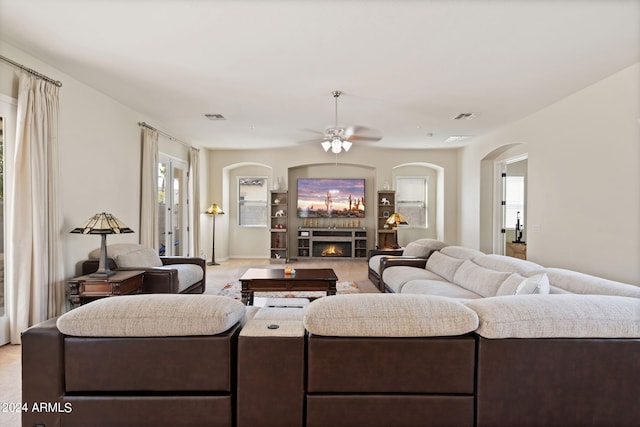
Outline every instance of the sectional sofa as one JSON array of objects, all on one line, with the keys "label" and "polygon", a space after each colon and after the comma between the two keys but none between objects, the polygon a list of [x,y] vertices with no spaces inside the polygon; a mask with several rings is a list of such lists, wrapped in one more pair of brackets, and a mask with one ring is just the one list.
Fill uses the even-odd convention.
[{"label": "sectional sofa", "polygon": [[[515,293],[524,281],[528,290],[540,288],[540,280],[527,282],[539,266],[517,262],[520,272],[502,271],[509,260],[449,247],[433,253],[422,267],[387,266],[382,276],[390,288],[399,284],[389,279],[404,276],[404,283],[397,293],[337,295],[299,304],[280,299],[261,308],[247,307],[232,299],[208,295],[141,295],[110,298],[93,302],[23,332],[23,402],[29,407],[44,402],[49,411],[23,411],[23,426],[225,426],[229,427],[292,426],[324,427],[359,426],[636,426],[640,413],[636,400],[640,393],[640,304],[636,286],[613,283],[577,273],[545,269],[551,294]],[[445,297],[424,291],[436,287],[461,286],[464,296]],[[434,266],[440,255],[452,258],[435,269],[441,273],[452,272],[445,265],[459,264],[450,281],[423,266]],[[501,284],[490,280],[496,273],[507,273]],[[486,272],[475,287],[466,280]],[[512,293],[499,296],[482,296],[489,290]],[[492,272],[471,271],[482,267]]]}]

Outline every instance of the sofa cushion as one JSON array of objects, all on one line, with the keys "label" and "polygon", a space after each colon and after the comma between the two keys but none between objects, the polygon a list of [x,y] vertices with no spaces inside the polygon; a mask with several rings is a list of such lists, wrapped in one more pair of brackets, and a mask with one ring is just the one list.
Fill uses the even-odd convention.
[{"label": "sofa cushion", "polygon": [[473,261],[480,266],[496,271],[518,273],[522,274],[533,271],[542,269],[542,266],[533,262],[512,257],[494,254],[489,254],[474,258]]},{"label": "sofa cushion", "polygon": [[473,261],[469,260],[465,260],[455,273],[453,282],[458,285],[464,288],[482,296],[487,297],[495,296],[500,286],[512,273],[506,272],[502,272],[493,270],[479,266]]},{"label": "sofa cushion", "polygon": [[418,295],[381,294],[359,294],[355,295],[338,295],[316,300],[307,307],[304,318],[304,326],[312,334],[328,336],[393,337],[443,336],[459,335],[475,330],[478,324],[477,315],[461,303],[445,297]]},{"label": "sofa cushion", "polygon": [[[118,243],[107,245],[107,255],[115,260],[115,257],[133,252],[143,248],[143,246],[139,244],[133,243]],[[101,248],[99,247],[90,252],[88,255],[88,259],[99,259],[101,252]]]},{"label": "sofa cushion", "polygon": [[480,256],[484,256],[485,254],[477,250],[464,247],[460,246],[447,246],[439,250],[441,253],[447,255],[451,257],[462,259],[473,259]]},{"label": "sofa cushion", "polygon": [[171,264],[166,266],[158,267],[154,267],[157,269],[165,269],[163,270],[173,269],[177,270],[178,276],[178,292],[181,292],[202,279],[204,275],[204,272],[200,265],[193,264]]},{"label": "sofa cushion", "polygon": [[163,265],[162,261],[157,253],[154,249],[141,246],[136,250],[126,253],[116,254],[118,255],[109,254],[109,256],[113,258],[117,266],[121,268],[142,267],[148,268],[153,267],[159,267]]},{"label": "sofa cushion", "polygon": [[436,251],[431,255],[426,264],[426,269],[440,276],[446,280],[452,283],[456,270],[463,264],[464,259],[455,258],[444,254],[440,251]]},{"label": "sofa cushion", "polygon": [[487,338],[640,338],[640,301],[634,298],[613,296],[575,295],[524,295],[487,298],[466,302],[464,304],[478,314],[480,323],[476,333]]},{"label": "sofa cushion", "polygon": [[441,280],[412,280],[404,284],[401,291],[402,294],[432,295],[466,300],[482,298],[482,296],[455,284]]},{"label": "sofa cushion", "polygon": [[546,274],[536,274],[521,281],[521,282],[517,287],[515,293],[517,295],[540,294],[549,294],[550,288],[549,282],[548,278]]},{"label": "sofa cushion", "polygon": [[421,279],[424,280],[438,280],[443,281],[444,279],[438,275],[426,269],[407,266],[395,266],[386,268],[383,272],[383,282],[392,290],[397,293],[401,292],[403,287],[408,281]]},{"label": "sofa cushion", "polygon": [[191,336],[196,335],[213,335],[226,331],[242,319],[245,313],[245,306],[240,302],[231,298],[210,295],[147,294],[145,295],[119,296],[97,300],[68,312],[58,318],[57,327],[63,334],[78,336],[113,337]]},{"label": "sofa cushion", "polygon": [[569,270],[557,268],[545,268],[545,269],[526,274],[527,276],[540,273],[547,273],[551,287],[559,288],[572,293],[579,294],[610,295],[640,298],[640,287],[634,285],[622,283],[590,275]]},{"label": "sofa cushion", "polygon": [[433,252],[447,246],[446,243],[442,242],[438,240],[425,238],[426,239],[419,239],[406,245],[406,246],[403,252],[403,256],[413,256],[421,258],[428,258],[431,254]]}]

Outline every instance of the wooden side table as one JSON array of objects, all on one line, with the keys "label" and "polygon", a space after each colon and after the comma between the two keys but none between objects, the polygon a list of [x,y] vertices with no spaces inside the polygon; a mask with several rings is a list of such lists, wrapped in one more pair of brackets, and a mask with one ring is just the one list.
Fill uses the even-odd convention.
[{"label": "wooden side table", "polygon": [[93,277],[86,275],[73,278],[68,281],[68,298],[71,304],[71,308],[75,308],[81,305],[99,298],[130,294],[137,294],[142,292],[144,270],[126,270],[124,271],[118,271],[113,275],[105,278]]}]

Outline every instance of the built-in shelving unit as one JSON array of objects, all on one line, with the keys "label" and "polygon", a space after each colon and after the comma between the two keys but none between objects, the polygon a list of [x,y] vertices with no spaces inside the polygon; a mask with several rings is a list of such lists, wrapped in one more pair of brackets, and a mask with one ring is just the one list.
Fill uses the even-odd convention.
[{"label": "built-in shelving unit", "polygon": [[288,252],[287,213],[287,191],[271,190],[270,195],[270,259],[272,263],[284,263],[288,261],[289,256]]},{"label": "built-in shelving unit", "polygon": [[390,215],[392,215],[395,211],[395,191],[388,191],[378,191],[377,206],[377,215],[376,246],[378,249],[393,248],[396,244],[397,241],[395,228],[385,227],[385,224]]},{"label": "built-in shelving unit", "polygon": [[367,258],[367,232],[366,228],[309,228],[299,227],[297,233],[297,256],[302,259],[319,258]]}]

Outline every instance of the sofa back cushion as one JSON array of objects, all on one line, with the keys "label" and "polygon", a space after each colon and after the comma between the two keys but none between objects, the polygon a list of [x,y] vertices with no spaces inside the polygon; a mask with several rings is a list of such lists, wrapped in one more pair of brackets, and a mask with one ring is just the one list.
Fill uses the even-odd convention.
[{"label": "sofa back cushion", "polygon": [[143,337],[213,335],[226,331],[242,319],[245,313],[245,306],[239,301],[226,297],[210,295],[145,294],[101,299],[79,307],[60,316],[57,321],[57,327],[63,334],[77,336],[108,337]]},{"label": "sofa back cushion", "polygon": [[465,260],[463,259],[455,258],[444,254],[440,251],[435,251],[429,258],[426,264],[426,269],[438,275],[448,281],[452,283],[455,273]]},{"label": "sofa back cushion", "polygon": [[114,257],[113,258],[117,266],[122,268],[141,267],[149,268],[152,267],[161,267],[163,264],[159,256],[155,250],[151,248],[140,247],[138,250],[124,254],[120,254]]},{"label": "sofa back cushion", "polygon": [[351,295],[340,295],[317,299],[307,307],[304,317],[304,326],[311,334],[327,336],[374,337],[412,337],[461,335],[476,330],[478,323],[477,315],[461,303],[445,297],[420,295],[384,294],[353,294]]},{"label": "sofa back cushion", "polygon": [[484,255],[474,258],[474,262],[479,265],[486,268],[497,271],[517,273],[524,274],[532,271],[539,270],[543,268],[541,265],[529,261],[507,256],[494,254],[487,254],[489,255]]},{"label": "sofa back cushion", "polygon": [[557,288],[573,293],[578,294],[607,295],[623,296],[636,298],[640,298],[640,287],[634,285],[622,283],[590,275],[569,270],[557,268],[545,268],[545,269],[528,273],[527,276],[534,274],[543,273],[547,274],[552,289]]},{"label": "sofa back cushion", "polygon": [[[154,249],[145,247],[138,244],[125,243],[121,244],[107,245],[107,256],[113,260],[119,268],[128,268],[135,267],[144,268],[159,267],[163,265],[162,261],[157,253]],[[89,259],[98,259],[101,254],[101,248],[93,249],[89,254]]]},{"label": "sofa back cushion", "polygon": [[484,297],[488,297],[495,296],[502,283],[512,274],[508,272],[502,272],[493,270],[479,266],[473,261],[469,260],[465,260],[455,272],[453,283]]},{"label": "sofa back cushion", "polygon": [[640,301],[634,298],[613,296],[575,295],[519,295],[488,298],[466,302],[466,306],[478,313],[480,323],[476,333],[487,338],[640,338]]},{"label": "sofa back cushion", "polygon": [[403,252],[403,256],[410,256],[422,258],[426,258],[430,255],[433,250],[424,245],[414,242],[410,242],[412,243],[407,244]]},{"label": "sofa back cushion", "polygon": [[477,250],[464,247],[460,246],[447,246],[439,250],[441,253],[455,258],[462,259],[473,259],[477,257],[485,255],[485,254]]}]

